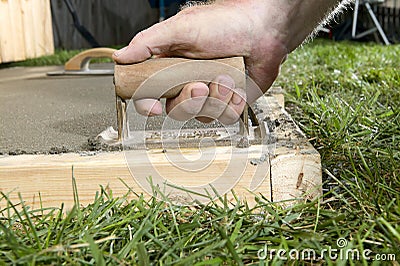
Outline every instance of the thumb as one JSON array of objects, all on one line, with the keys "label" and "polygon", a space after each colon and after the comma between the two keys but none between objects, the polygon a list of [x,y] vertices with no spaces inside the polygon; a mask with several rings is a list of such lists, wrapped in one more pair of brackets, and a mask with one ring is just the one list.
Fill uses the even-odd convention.
[{"label": "thumb", "polygon": [[169,52],[167,51],[171,46],[171,41],[175,39],[174,34],[175,30],[171,29],[168,24],[166,20],[138,33],[131,41],[129,45],[117,51],[113,55],[113,60],[117,63],[122,64],[126,64],[135,63],[147,60],[149,58],[154,55],[158,55]]}]

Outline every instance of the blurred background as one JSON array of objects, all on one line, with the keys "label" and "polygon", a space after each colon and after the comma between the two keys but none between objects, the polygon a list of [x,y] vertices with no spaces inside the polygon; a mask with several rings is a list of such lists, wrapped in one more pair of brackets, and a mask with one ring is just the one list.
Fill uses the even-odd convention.
[{"label": "blurred background", "polygon": [[[106,46],[117,46],[126,45],[136,33],[159,21],[163,20],[175,14],[186,1],[182,0],[119,0],[115,1],[99,0],[9,0],[0,2],[0,63],[24,60],[54,53],[54,48],[66,50]],[[370,41],[386,44],[398,43],[400,39],[400,0],[356,0],[354,5],[346,10],[333,22],[327,27],[322,30],[320,36],[338,41],[343,40]]]},{"label": "blurred background", "polygon": [[[75,49],[89,46],[88,42],[84,40],[77,30],[73,26],[73,22],[71,14],[68,10],[66,2],[70,2],[75,8],[76,16],[81,19],[81,24],[89,30],[101,46],[124,44],[128,43],[133,36],[138,32],[154,23],[173,15],[179,10],[180,6],[186,2],[185,0],[167,0],[163,1],[155,0],[137,0],[133,1],[127,0],[110,1],[104,0],[89,0],[85,1],[73,0],[51,0],[51,5],[53,16],[53,28],[55,47],[69,49]],[[357,20],[357,34],[374,28],[375,25],[366,6],[367,3],[371,8],[390,42],[395,42],[399,41],[400,31],[399,23],[400,16],[398,0],[390,0],[384,1],[380,0],[356,1],[359,6]],[[378,31],[374,31],[370,34],[366,34],[357,38],[352,38],[352,31],[354,12],[354,8],[348,10],[341,15],[339,19],[329,28],[326,36],[336,40],[357,39],[361,41],[382,41]]]}]

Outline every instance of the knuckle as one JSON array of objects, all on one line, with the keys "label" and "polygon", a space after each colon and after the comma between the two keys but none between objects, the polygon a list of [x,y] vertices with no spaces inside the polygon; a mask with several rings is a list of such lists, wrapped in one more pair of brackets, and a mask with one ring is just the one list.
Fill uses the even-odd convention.
[{"label": "knuckle", "polygon": [[208,108],[206,109],[211,111],[209,112],[223,112],[226,107],[227,107],[227,103],[219,99],[215,98],[209,97],[206,102],[205,107]]},{"label": "knuckle", "polygon": [[221,123],[229,125],[229,124],[233,124],[239,120],[240,119],[240,115],[242,110],[239,110],[230,106],[228,106],[224,112],[219,118],[219,120]]}]

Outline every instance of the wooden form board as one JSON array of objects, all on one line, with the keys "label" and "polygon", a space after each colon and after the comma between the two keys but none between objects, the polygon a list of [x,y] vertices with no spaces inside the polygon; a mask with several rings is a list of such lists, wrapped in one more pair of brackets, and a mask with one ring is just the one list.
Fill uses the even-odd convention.
[{"label": "wooden form board", "polygon": [[33,58],[54,53],[53,37],[50,4],[50,0],[10,0],[6,1],[0,1],[0,63],[24,60],[29,58]]},{"label": "wooden form board", "polygon": [[[193,171],[186,167],[189,160],[196,160],[200,164],[204,162],[198,149],[184,148],[179,151],[165,149],[135,150],[123,152],[107,152],[86,156],[71,153],[58,155],[33,155],[3,156],[0,160],[0,190],[8,195],[13,202],[19,202],[18,191],[27,204],[40,208],[40,198],[42,206],[58,207],[62,202],[70,209],[73,205],[72,166],[76,182],[80,203],[85,205],[92,202],[100,186],[111,189],[116,197],[128,193],[127,184],[134,193],[150,196],[151,191],[146,180],[151,174],[154,178],[158,173],[172,183],[189,189],[206,185],[212,183],[217,192],[226,191],[228,198],[233,199],[230,189],[238,196],[251,204],[254,199],[254,193],[273,201],[314,198],[320,195],[322,183],[320,156],[303,135],[289,116],[273,97],[262,97],[265,101],[255,106],[265,116],[264,123],[274,133],[270,145],[252,145],[248,148],[238,148],[230,145],[214,147],[212,160],[199,170]],[[189,196],[185,191],[175,192],[169,195],[174,199],[183,198],[186,203]],[[2,200],[0,205],[4,205],[6,201]],[[206,148],[203,152],[208,153]],[[185,156],[184,161],[181,155]]]}]

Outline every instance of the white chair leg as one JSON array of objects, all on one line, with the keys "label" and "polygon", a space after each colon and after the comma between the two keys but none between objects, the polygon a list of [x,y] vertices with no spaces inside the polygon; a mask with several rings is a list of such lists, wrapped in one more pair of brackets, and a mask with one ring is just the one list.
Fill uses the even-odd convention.
[{"label": "white chair leg", "polygon": [[352,31],[352,38],[357,38],[356,30],[357,28],[357,22],[359,10],[359,0],[356,0],[354,4],[355,5],[354,10],[353,16]]},{"label": "white chair leg", "polygon": [[370,34],[378,30],[379,33],[382,38],[385,45],[390,45],[390,43],[386,35],[374,13],[369,2],[365,1],[364,4],[376,28],[372,28],[368,30],[366,30],[360,33],[357,33],[357,23],[359,11],[360,3],[361,5],[360,0],[355,0],[352,27],[352,31],[351,35],[353,39],[358,39]]},{"label": "white chair leg", "polygon": [[369,3],[367,2],[366,1],[365,5],[375,25],[381,36],[383,40],[386,45],[390,45],[390,43],[387,38],[386,35],[383,30],[372,9]]}]

